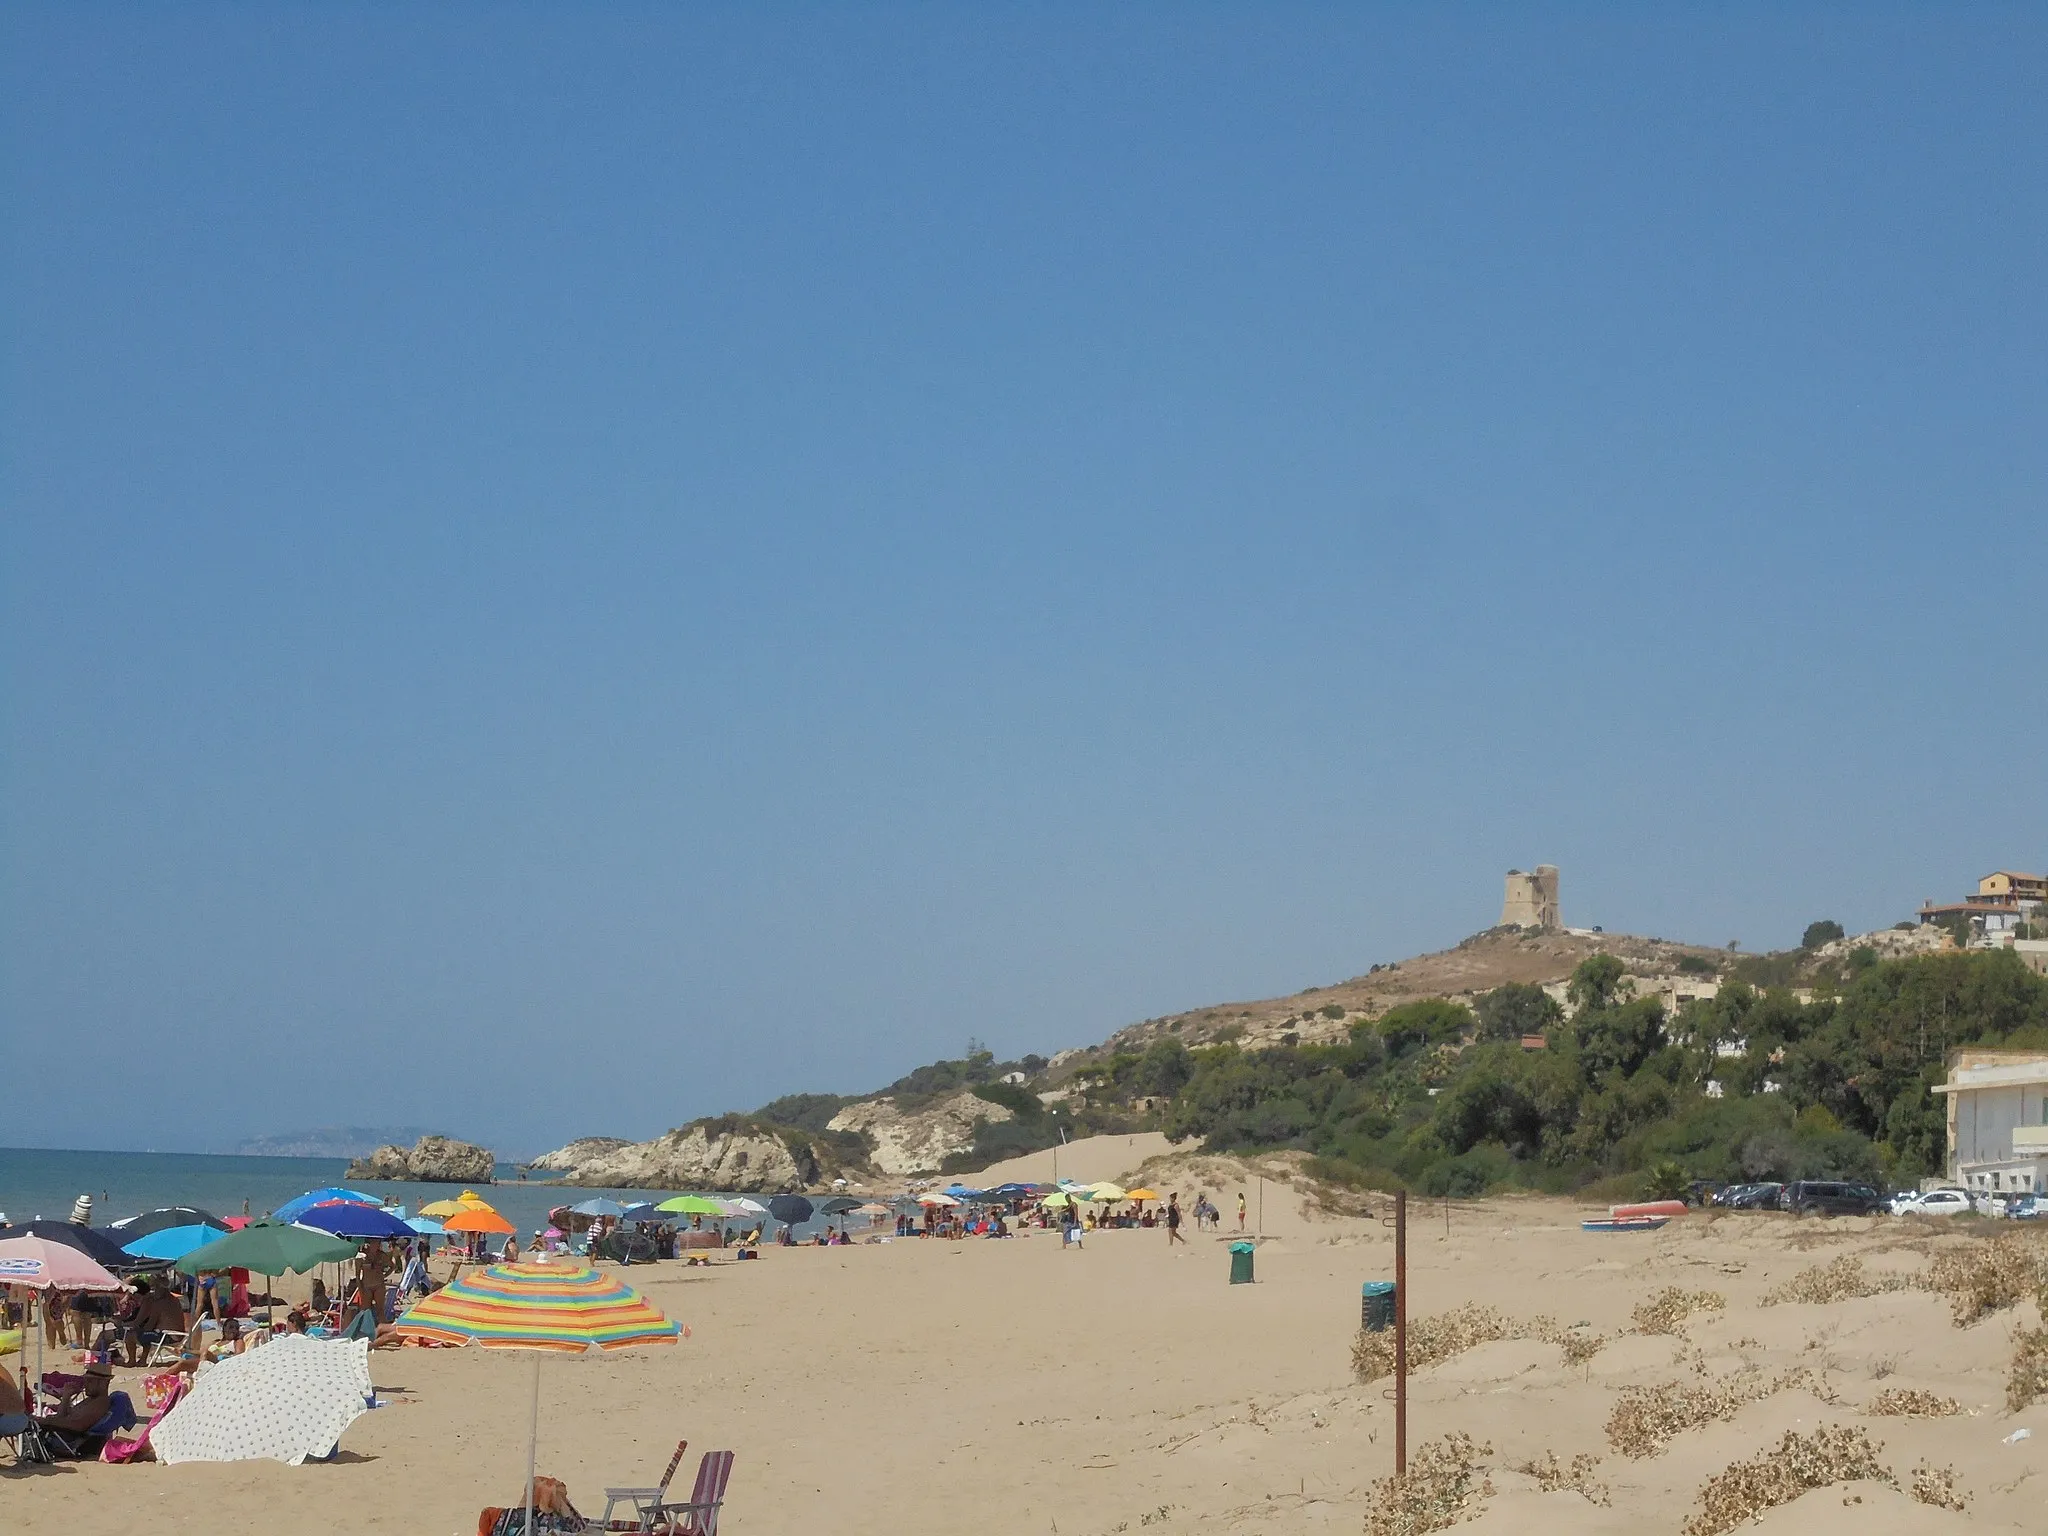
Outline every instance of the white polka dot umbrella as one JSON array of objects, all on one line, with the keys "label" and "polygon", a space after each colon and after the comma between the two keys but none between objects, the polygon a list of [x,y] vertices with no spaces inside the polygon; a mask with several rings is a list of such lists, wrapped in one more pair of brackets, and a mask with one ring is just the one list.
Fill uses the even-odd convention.
[{"label": "white polka dot umbrella", "polygon": [[369,1340],[323,1340],[287,1334],[258,1349],[228,1357],[197,1374],[191,1391],[150,1433],[157,1459],[167,1464],[272,1459],[294,1466],[333,1449],[343,1431],[366,1410],[373,1390],[367,1363]]}]

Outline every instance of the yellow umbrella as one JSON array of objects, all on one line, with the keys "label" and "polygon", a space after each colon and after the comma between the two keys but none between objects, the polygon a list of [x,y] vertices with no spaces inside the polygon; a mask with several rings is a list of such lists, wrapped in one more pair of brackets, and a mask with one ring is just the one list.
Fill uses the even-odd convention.
[{"label": "yellow umbrella", "polygon": [[1146,1187],[1128,1191],[1124,1198],[1133,1201],[1156,1201],[1161,1197]]},{"label": "yellow umbrella", "polygon": [[456,1198],[437,1201],[421,1207],[420,1215],[443,1218],[455,1215],[468,1210],[495,1210],[472,1190],[466,1190]]},{"label": "yellow umbrella", "polygon": [[1094,1202],[1113,1203],[1131,1198],[1123,1188],[1111,1182],[1106,1181],[1091,1186],[1088,1197]]}]

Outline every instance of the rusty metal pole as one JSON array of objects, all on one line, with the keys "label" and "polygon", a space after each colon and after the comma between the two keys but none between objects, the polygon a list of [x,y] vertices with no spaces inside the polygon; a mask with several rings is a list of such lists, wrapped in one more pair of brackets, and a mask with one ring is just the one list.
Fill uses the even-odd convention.
[{"label": "rusty metal pole", "polygon": [[1407,1309],[1406,1234],[1407,1194],[1404,1189],[1395,1194],[1395,1440],[1396,1474],[1405,1477],[1407,1438]]}]

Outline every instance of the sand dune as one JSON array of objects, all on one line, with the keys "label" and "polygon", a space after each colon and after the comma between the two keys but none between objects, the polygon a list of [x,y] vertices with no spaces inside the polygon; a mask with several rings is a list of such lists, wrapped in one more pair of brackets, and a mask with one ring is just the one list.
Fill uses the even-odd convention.
[{"label": "sand dune", "polygon": [[[1319,1218],[1267,1187],[1289,1230],[1259,1250],[1257,1285],[1228,1286],[1225,1244],[1209,1236],[1169,1251],[1162,1231],[1096,1233],[1082,1253],[1063,1252],[1055,1237],[772,1251],[759,1264],[631,1270],[653,1300],[694,1330],[679,1348],[607,1358],[545,1361],[540,1463],[594,1514],[604,1485],[656,1475],[678,1437],[738,1452],[727,1532],[986,1532],[990,1536],[1359,1531],[1373,1482],[1390,1470],[1392,1414],[1382,1384],[1356,1385],[1348,1365],[1362,1281],[1391,1273],[1391,1238],[1376,1220]],[[1476,1301],[1523,1319],[1541,1313],[1608,1337],[1590,1361],[1568,1365],[1557,1342],[1502,1338],[1417,1373],[1411,1398],[1413,1443],[1461,1430],[1489,1443],[1493,1495],[1464,1529],[1480,1533],[1679,1531],[1704,1481],[1728,1464],[1824,1422],[1864,1426],[1903,1485],[1918,1461],[1952,1466],[1971,1503],[1963,1515],[1932,1508],[1879,1483],[1819,1489],[1765,1519],[1769,1531],[1880,1533],[2041,1527],[2048,1518],[2048,1410],[2007,1416],[2002,1391],[2012,1328],[2036,1322],[2031,1302],[1958,1329],[1941,1297],[1909,1290],[1827,1305],[1760,1306],[1765,1291],[1810,1265],[1857,1251],[1876,1265],[1916,1272],[1939,1237],[1901,1223],[1695,1216],[1651,1236],[1589,1237],[1565,1202],[1526,1199],[1455,1208],[1418,1210],[1412,1238],[1412,1305],[1418,1317]],[[13,1530],[98,1533],[471,1532],[479,1505],[511,1501],[521,1484],[530,1357],[409,1350],[373,1356],[373,1374],[394,1403],[357,1422],[336,1465],[104,1466],[0,1470],[0,1503]],[[1673,1438],[1660,1454],[1632,1460],[1609,1447],[1603,1426],[1626,1385],[1722,1381],[1750,1366],[1774,1375],[1805,1368],[1828,1395],[1793,1386]],[[1671,1285],[1725,1295],[1675,1336],[1630,1334],[1632,1308]],[[1514,1470],[1549,1452],[1597,1454],[1607,1507]],[[1879,1390],[1903,1385],[1955,1396],[1968,1411],[1940,1419],[1869,1418],[1861,1410]],[[2002,1443],[2021,1424],[2037,1438]]]}]

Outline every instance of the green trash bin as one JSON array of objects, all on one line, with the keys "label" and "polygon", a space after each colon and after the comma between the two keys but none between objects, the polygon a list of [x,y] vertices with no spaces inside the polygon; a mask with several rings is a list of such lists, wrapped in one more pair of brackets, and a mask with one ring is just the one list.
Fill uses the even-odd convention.
[{"label": "green trash bin", "polygon": [[1361,1328],[1369,1332],[1383,1331],[1392,1326],[1394,1319],[1396,1286],[1392,1281],[1372,1281],[1362,1284]]},{"label": "green trash bin", "polygon": [[1250,1241],[1237,1241],[1228,1245],[1231,1257],[1230,1284],[1252,1283],[1254,1279],[1254,1262],[1255,1244]]}]

